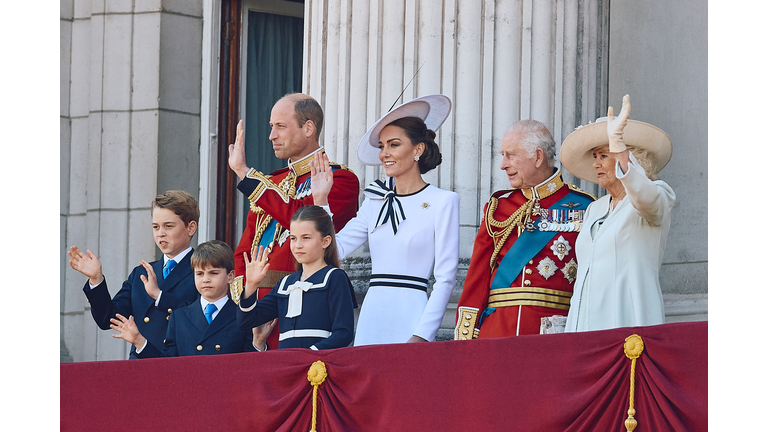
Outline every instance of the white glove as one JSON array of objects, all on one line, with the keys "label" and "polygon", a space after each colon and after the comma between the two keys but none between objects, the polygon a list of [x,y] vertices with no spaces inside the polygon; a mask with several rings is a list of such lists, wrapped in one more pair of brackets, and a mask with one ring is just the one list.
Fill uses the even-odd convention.
[{"label": "white glove", "polygon": [[619,153],[627,150],[623,140],[623,132],[628,122],[629,113],[631,108],[629,95],[628,94],[623,97],[621,110],[618,117],[614,118],[613,108],[609,105],[607,115],[608,119],[607,124],[607,130],[609,142],[609,151],[612,153]]}]

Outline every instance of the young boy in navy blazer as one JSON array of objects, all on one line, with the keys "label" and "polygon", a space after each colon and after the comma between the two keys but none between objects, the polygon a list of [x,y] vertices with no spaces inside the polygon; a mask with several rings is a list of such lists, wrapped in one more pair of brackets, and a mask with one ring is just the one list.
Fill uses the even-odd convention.
[{"label": "young boy in navy blazer", "polygon": [[[152,226],[155,243],[164,254],[163,259],[149,263],[143,260],[130,274],[116,295],[111,299],[99,259],[89,249],[86,255],[74,245],[68,252],[70,266],[88,277],[83,290],[91,306],[91,313],[98,326],[104,330],[110,329],[111,321],[118,315],[136,317],[138,329],[152,343],[162,346],[172,311],[195,302],[198,296],[194,283],[190,259],[193,250],[189,245],[196,231],[200,212],[195,198],[185,191],[170,190],[154,199],[151,206]],[[130,355],[131,359],[137,358],[133,346]]]},{"label": "young boy in navy blazer", "polygon": [[200,300],[175,311],[171,314],[164,345],[158,346],[146,339],[139,331],[133,318],[118,314],[116,319],[112,319],[112,328],[120,333],[114,335],[132,343],[139,358],[167,356],[180,356],[222,354],[256,351],[260,347],[264,347],[266,338],[272,328],[255,328],[250,331],[240,329],[236,322],[236,314],[237,306],[228,296],[230,285],[234,278],[234,259],[232,250],[225,242],[213,240],[199,245],[192,254],[191,259],[197,291],[200,293]]}]

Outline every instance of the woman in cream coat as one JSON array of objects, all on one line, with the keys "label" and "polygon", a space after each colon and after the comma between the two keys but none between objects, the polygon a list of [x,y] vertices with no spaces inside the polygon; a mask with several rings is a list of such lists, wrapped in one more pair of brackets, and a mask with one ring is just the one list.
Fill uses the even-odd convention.
[{"label": "woman in cream coat", "polygon": [[659,274],[671,221],[671,213],[676,195],[668,184],[658,179],[657,174],[671,158],[672,146],[667,134],[650,124],[628,120],[630,109],[629,96],[625,95],[619,117],[613,118],[613,109],[609,106],[607,121],[600,119],[592,124],[579,128],[566,138],[561,148],[561,160],[564,167],[578,177],[598,184],[608,191],[606,195],[589,205],[584,216],[584,223],[575,245],[578,268],[576,281],[566,324],[566,332],[599,330],[624,327],[664,324],[664,306],[659,281]]}]

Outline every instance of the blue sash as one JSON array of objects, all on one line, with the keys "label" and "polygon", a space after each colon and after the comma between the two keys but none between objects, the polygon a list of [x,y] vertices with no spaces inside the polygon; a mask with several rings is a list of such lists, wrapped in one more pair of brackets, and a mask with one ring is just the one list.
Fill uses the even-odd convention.
[{"label": "blue sash", "polygon": [[269,223],[267,227],[260,238],[259,245],[264,247],[266,249],[274,238],[277,223],[273,218]]},{"label": "blue sash", "polygon": [[[504,288],[508,288],[520,273],[525,265],[544,247],[557,235],[562,232],[539,231],[538,227],[540,219],[535,221],[535,231],[530,231],[524,230],[507,252],[502,260],[491,284],[490,289]],[[592,202],[589,198],[583,195],[571,192],[549,208],[553,208],[570,202],[583,204],[583,210]]]},{"label": "blue sash", "polygon": [[[508,288],[517,277],[528,262],[560,232],[544,231],[538,231],[539,219],[535,223],[535,231],[530,231],[524,230],[507,252],[502,260],[491,284],[490,289]],[[571,202],[583,204],[584,210],[593,200],[583,195],[572,192],[569,193],[549,208],[553,208]],[[477,328],[480,328],[485,318],[494,312],[496,307],[484,309],[478,318]]]}]

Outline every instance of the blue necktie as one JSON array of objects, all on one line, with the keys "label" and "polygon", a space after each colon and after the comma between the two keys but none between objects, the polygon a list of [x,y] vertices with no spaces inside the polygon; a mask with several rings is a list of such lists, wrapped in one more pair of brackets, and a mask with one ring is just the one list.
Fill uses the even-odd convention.
[{"label": "blue necktie", "polygon": [[217,308],[215,304],[210,303],[206,306],[204,314],[206,319],[209,325],[212,321],[213,317],[212,318],[213,313],[217,310]]},{"label": "blue necktie", "polygon": [[172,259],[170,259],[165,265],[163,269],[163,273],[164,279],[168,277],[169,273],[173,270],[177,263]]}]

